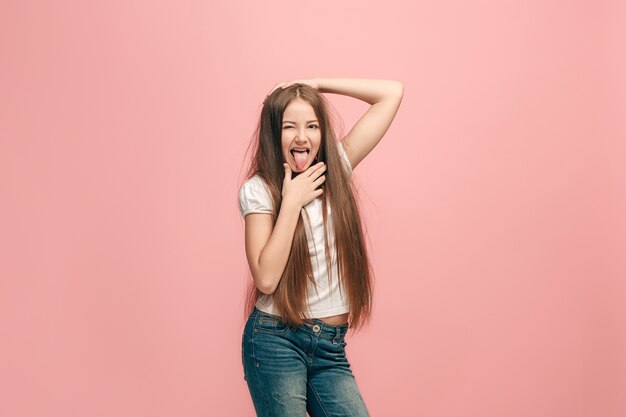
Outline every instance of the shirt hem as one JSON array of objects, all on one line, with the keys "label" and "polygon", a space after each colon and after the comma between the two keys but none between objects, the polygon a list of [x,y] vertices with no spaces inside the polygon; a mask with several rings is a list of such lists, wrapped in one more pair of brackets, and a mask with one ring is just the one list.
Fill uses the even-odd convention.
[{"label": "shirt hem", "polygon": [[[340,314],[350,312],[349,305],[339,307],[328,310],[324,310],[319,312],[312,312],[307,318],[323,318]],[[256,305],[257,309],[269,314],[273,315],[277,315],[273,308],[262,305],[257,304]]]},{"label": "shirt hem", "polygon": [[272,214],[273,212],[274,211],[262,210],[250,210],[242,213],[243,218],[244,217],[248,214],[257,213],[263,213]]},{"label": "shirt hem", "polygon": [[325,310],[317,312],[311,311],[311,315],[308,317],[313,318],[322,318],[349,312],[350,311],[349,306],[349,305],[339,307],[328,310]]}]

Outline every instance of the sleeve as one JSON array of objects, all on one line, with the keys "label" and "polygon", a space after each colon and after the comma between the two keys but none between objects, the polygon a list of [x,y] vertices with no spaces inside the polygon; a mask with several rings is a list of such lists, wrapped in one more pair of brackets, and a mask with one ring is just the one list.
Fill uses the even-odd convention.
[{"label": "sleeve", "polygon": [[343,146],[341,141],[338,141],[337,144],[338,150],[349,176],[353,175],[352,174],[352,168],[350,164],[350,162]]},{"label": "sleeve", "polygon": [[244,183],[239,192],[239,200],[240,212],[242,217],[250,213],[273,213],[273,208],[271,196],[269,192],[261,182],[257,178],[252,178]]}]

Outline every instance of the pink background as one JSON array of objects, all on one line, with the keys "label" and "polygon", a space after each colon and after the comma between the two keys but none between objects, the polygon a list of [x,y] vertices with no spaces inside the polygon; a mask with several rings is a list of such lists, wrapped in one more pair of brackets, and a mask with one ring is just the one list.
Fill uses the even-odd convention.
[{"label": "pink background", "polygon": [[[360,333],[348,336],[347,356],[372,416],[487,417],[616,417],[626,415],[626,113],[626,7],[622,1],[386,1],[371,7],[357,1],[279,2],[127,1],[2,1],[0,10],[0,415],[9,417],[58,416],[254,416],[241,365],[242,309],[247,270],[236,190],[244,179],[244,156],[265,95],[278,81],[325,76],[397,79],[406,85],[402,107],[383,141],[354,172],[361,191],[376,279],[373,322]],[[328,94],[348,131],[369,106],[355,99]]]}]

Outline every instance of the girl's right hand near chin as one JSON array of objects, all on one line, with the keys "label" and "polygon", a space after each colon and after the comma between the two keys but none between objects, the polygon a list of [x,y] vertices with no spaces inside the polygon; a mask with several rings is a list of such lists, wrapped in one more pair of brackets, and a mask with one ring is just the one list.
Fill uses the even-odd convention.
[{"label": "girl's right hand near chin", "polygon": [[282,195],[283,201],[289,201],[301,208],[323,193],[323,189],[317,189],[325,180],[325,176],[321,174],[326,170],[326,166],[322,161],[320,163],[313,165],[299,175],[292,179],[292,173],[288,163],[284,163],[285,171],[285,176],[282,189]]}]

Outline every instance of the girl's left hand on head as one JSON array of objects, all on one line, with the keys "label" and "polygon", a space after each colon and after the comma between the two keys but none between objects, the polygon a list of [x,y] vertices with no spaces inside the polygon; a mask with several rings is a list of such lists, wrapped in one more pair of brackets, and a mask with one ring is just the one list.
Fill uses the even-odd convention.
[{"label": "girl's left hand on head", "polygon": [[268,96],[272,94],[276,89],[280,88],[284,88],[288,86],[296,83],[300,83],[308,85],[316,89],[316,90],[319,88],[318,83],[315,79],[296,79],[298,80],[294,80],[287,82],[281,82],[277,83],[267,95]]}]

